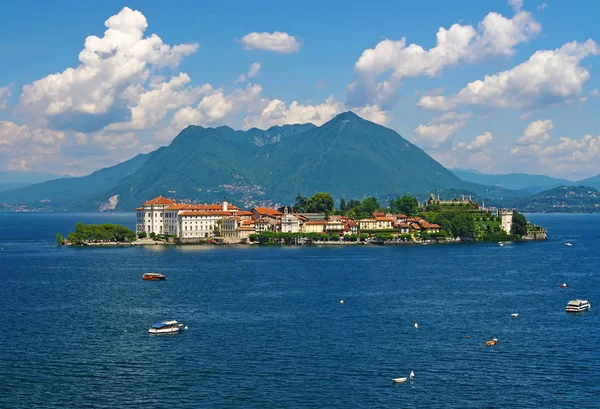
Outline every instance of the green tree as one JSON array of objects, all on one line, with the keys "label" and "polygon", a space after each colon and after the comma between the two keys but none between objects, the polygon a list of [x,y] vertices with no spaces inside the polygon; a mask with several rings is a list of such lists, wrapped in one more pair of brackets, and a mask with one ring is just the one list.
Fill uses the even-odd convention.
[{"label": "green tree", "polygon": [[296,198],[296,204],[292,207],[295,213],[303,213],[308,211],[306,210],[308,199],[300,194],[298,194]]},{"label": "green tree", "polygon": [[340,202],[340,206],[339,208],[341,212],[345,212],[346,210],[346,202],[344,198],[342,198]]},{"label": "green tree", "polygon": [[406,195],[402,197],[395,199],[390,202],[390,208],[393,213],[400,213],[404,214],[408,216],[414,216],[418,214],[419,208],[417,199],[411,196]]},{"label": "green tree", "polygon": [[57,233],[56,238],[57,244],[60,246],[64,245],[64,239],[61,233]]},{"label": "green tree", "polygon": [[325,213],[326,215],[330,215],[334,213],[334,201],[331,195],[327,193],[323,192],[319,192],[314,195],[308,199],[306,207],[306,212],[313,213]]},{"label": "green tree", "polygon": [[147,237],[147,233],[145,231],[141,231],[143,232],[138,233],[138,237],[141,239],[143,239]]},{"label": "green tree", "polygon": [[521,237],[527,234],[527,221],[525,217],[521,214],[515,211],[513,215],[511,234],[520,236]]},{"label": "green tree", "polygon": [[334,233],[329,236],[329,240],[334,241],[339,241],[340,239],[340,235],[336,233]]}]

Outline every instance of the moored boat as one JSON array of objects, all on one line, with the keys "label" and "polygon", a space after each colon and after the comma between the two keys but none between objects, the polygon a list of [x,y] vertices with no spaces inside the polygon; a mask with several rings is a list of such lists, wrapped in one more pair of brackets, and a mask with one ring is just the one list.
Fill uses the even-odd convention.
[{"label": "moored boat", "polygon": [[156,281],[165,280],[167,276],[159,273],[156,273],[146,272],[148,273],[144,273],[142,277],[143,280]]},{"label": "moored boat", "polygon": [[577,299],[575,300],[570,300],[566,307],[566,312],[582,312],[590,309],[591,307],[590,303],[586,300]]},{"label": "moored boat", "polygon": [[180,323],[176,320],[167,321],[159,322],[153,325],[149,330],[149,334],[170,334],[177,333],[188,327],[184,328],[184,324]]},{"label": "moored boat", "polygon": [[408,380],[407,379],[406,377],[401,377],[403,378],[393,378],[392,381],[394,383],[404,383]]}]

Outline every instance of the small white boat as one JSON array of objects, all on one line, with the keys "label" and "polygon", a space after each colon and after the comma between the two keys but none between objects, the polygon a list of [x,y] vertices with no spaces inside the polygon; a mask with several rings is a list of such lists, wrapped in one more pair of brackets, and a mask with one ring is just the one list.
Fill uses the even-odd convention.
[{"label": "small white boat", "polygon": [[591,309],[591,304],[586,300],[577,299],[575,300],[570,300],[566,307],[566,312],[582,312]]},{"label": "small white boat", "polygon": [[568,284],[564,283],[560,285],[560,288],[565,288],[568,286],[566,285]]},{"label": "small white boat", "polygon": [[184,324],[180,323],[176,320],[167,321],[159,322],[155,324],[149,329],[149,333],[158,335],[165,334],[171,334],[179,332],[183,330],[188,328],[186,326],[184,329]]},{"label": "small white boat", "polygon": [[343,299],[339,301],[340,304],[344,304],[344,300]]},{"label": "small white boat", "polygon": [[503,242],[499,242],[498,245],[502,247],[503,245],[504,247],[504,243]]},{"label": "small white boat", "polygon": [[397,383],[404,383],[408,380],[407,379],[406,377],[401,377],[403,378],[394,378],[392,379],[392,383],[396,384]]},{"label": "small white boat", "polygon": [[414,380],[415,374],[413,373],[415,372],[411,370],[410,377],[411,381]]},{"label": "small white boat", "polygon": [[570,242],[566,242],[565,245],[568,246],[572,246],[572,243]]},{"label": "small white boat", "polygon": [[414,328],[417,329],[419,328],[417,327],[419,327],[417,322],[414,323]]},{"label": "small white boat", "polygon": [[513,313],[512,312],[511,317],[517,317],[520,315],[517,313]]}]

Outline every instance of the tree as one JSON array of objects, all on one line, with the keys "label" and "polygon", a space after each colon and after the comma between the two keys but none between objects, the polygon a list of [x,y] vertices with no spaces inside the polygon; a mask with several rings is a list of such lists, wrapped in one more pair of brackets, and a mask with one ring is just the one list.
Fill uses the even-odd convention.
[{"label": "tree", "polygon": [[329,238],[330,241],[339,241],[340,239],[340,235],[336,233],[334,233],[330,235]]},{"label": "tree", "polygon": [[404,214],[408,216],[414,216],[418,214],[419,208],[417,199],[411,196],[406,195],[402,197],[391,201],[390,202],[390,207],[393,213],[400,213]]},{"label": "tree", "polygon": [[308,199],[300,194],[298,194],[296,198],[296,203],[293,207],[293,211],[297,213],[302,213],[307,212],[306,208],[308,200]]},{"label": "tree", "polygon": [[331,195],[327,193],[323,192],[319,192],[314,195],[307,201],[306,208],[306,212],[313,213],[324,213],[327,215],[334,214],[334,201]]},{"label": "tree", "polygon": [[64,245],[64,239],[60,232],[58,234],[57,232],[56,238],[57,244],[60,246]]},{"label": "tree", "polygon": [[147,237],[147,233],[145,231],[141,231],[143,232],[138,233],[138,238],[143,239]]},{"label": "tree", "polygon": [[527,221],[525,217],[521,214],[515,211],[513,214],[511,233],[511,234],[520,236],[521,237],[527,234]]},{"label": "tree", "polygon": [[340,202],[340,206],[339,208],[341,212],[345,212],[346,210],[346,202],[344,198],[342,198]]}]

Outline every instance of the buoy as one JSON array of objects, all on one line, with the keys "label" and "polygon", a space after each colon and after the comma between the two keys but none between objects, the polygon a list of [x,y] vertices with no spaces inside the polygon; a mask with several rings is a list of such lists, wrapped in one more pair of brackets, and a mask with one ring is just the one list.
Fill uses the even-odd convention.
[{"label": "buoy", "polygon": [[416,321],[414,324],[414,328],[418,329],[416,328],[418,328],[418,324]]},{"label": "buoy", "polygon": [[344,304],[344,300],[343,299],[339,301],[340,304]]},{"label": "buoy", "polygon": [[411,370],[410,375],[410,379],[413,380],[415,376],[414,371]]},{"label": "buoy", "polygon": [[188,330],[188,326],[187,325],[183,328],[186,330]]}]

